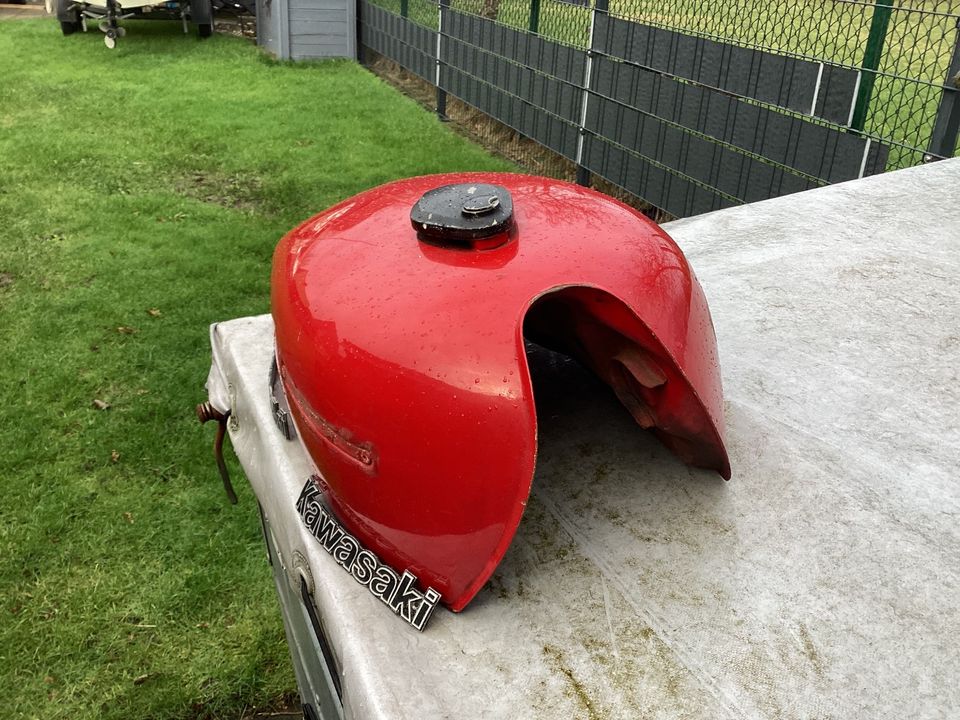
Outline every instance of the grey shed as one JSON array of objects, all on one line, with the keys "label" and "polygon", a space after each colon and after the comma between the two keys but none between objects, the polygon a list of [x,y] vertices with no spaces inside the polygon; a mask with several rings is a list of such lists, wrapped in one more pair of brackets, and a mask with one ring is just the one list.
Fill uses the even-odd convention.
[{"label": "grey shed", "polygon": [[356,58],[356,3],[352,0],[257,0],[257,43],[280,60],[300,60],[337,57]]}]

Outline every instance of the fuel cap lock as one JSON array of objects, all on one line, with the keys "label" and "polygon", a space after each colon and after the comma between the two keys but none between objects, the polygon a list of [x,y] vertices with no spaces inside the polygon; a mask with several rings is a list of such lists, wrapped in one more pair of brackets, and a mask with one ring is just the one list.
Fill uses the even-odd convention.
[{"label": "fuel cap lock", "polygon": [[509,190],[499,185],[480,183],[463,183],[440,186],[425,193],[412,208],[410,216],[411,222],[421,240],[435,244],[471,246],[471,241],[488,238],[509,230],[513,222],[513,202]]}]

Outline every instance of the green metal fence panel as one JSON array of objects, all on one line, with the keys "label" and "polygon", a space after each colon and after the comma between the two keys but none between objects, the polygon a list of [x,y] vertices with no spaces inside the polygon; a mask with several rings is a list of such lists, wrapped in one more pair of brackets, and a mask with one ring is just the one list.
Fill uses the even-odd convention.
[{"label": "green metal fence panel", "polygon": [[681,81],[669,76],[605,57],[596,57],[592,65],[591,94],[610,116],[617,115],[614,124],[625,126],[617,133],[629,137],[630,132],[640,132],[640,123],[650,126],[649,120],[686,129],[737,149],[826,182],[839,182],[881,172],[887,157],[886,147],[861,136],[817,124],[752,103],[744,102],[723,92]]},{"label": "green metal fence panel", "polygon": [[[960,61],[956,0],[510,0],[443,0],[441,11],[433,0],[361,0],[361,34],[365,45],[413,70],[437,88],[438,110],[449,94],[582,167],[578,177],[585,182],[590,172],[674,214],[685,215],[846,180],[955,154],[960,106],[950,67]],[[570,165],[555,171],[569,178]]]},{"label": "green metal fence panel", "polygon": [[368,2],[362,2],[360,9],[361,25],[360,40],[363,45],[384,56],[391,58],[404,67],[430,82],[435,81],[436,71],[436,34],[428,28],[421,26],[385,9]]},{"label": "green metal fence panel", "polygon": [[441,71],[441,83],[446,91],[527,137],[536,141],[560,155],[571,159],[575,156],[579,131],[577,125],[549,112],[538,106],[499,87],[449,65],[445,65]]},{"label": "green metal fence panel", "polygon": [[[863,79],[873,78],[869,101],[863,108],[862,133],[890,147],[887,170],[919,164],[926,160],[931,132],[941,102],[944,78],[957,42],[960,4],[954,0],[827,0],[611,0],[610,16],[735,45],[861,72]],[[950,156],[960,150],[955,141],[949,152],[935,153],[939,157]],[[876,52],[866,53],[872,35]]]},{"label": "green metal fence panel", "polygon": [[893,0],[876,0],[861,67],[862,73],[862,79],[858,89],[855,108],[850,125],[854,130],[863,130],[876,77],[876,73],[883,53],[883,48],[892,13]]},{"label": "green metal fence panel", "polygon": [[849,124],[860,79],[858,71],[820,62],[815,62],[744,47],[608,16],[598,12],[595,32],[594,49],[606,56],[619,58],[643,68],[804,114],[823,118],[838,124]]},{"label": "green metal fence panel", "polygon": [[958,136],[960,136],[960,19],[957,20],[958,34],[949,68],[946,73],[943,85],[941,98],[929,146],[929,153],[933,156],[951,156],[958,143]]},{"label": "green metal fence panel", "polygon": [[739,204],[740,200],[725,196],[709,186],[702,185],[656,162],[640,156],[614,144],[595,137],[587,137],[582,162],[589,171],[599,175],[602,170],[610,181],[621,188],[640,187],[650,188],[646,200],[660,208],[671,208],[670,213],[679,216],[690,216]]},{"label": "green metal fence panel", "polygon": [[478,49],[547,75],[580,86],[583,80],[586,57],[580,50],[506,26],[485,18],[451,9],[444,34]]},{"label": "green metal fence panel", "polygon": [[[458,70],[487,84],[501,89],[508,94],[544,111],[565,120],[578,126],[581,114],[582,93],[575,86],[537,72],[532,68],[511,63],[496,55],[484,52],[470,44],[451,39],[446,49],[444,67]],[[450,90],[443,81],[445,76],[441,69],[441,85]]]}]

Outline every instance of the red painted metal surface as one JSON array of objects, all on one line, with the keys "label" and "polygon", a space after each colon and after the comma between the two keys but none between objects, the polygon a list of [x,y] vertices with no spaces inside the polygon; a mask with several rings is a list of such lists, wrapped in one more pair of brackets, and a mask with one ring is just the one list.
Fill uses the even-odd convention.
[{"label": "red painted metal surface", "polygon": [[[464,174],[414,178],[379,187],[347,200],[300,225],[283,238],[274,254],[272,304],[281,376],[299,433],[325,481],[330,508],[357,538],[399,572],[409,568],[424,585],[436,588],[453,611],[461,610],[489,578],[514,536],[529,494],[537,453],[536,416],[523,336],[525,324],[529,338],[577,357],[611,385],[642,427],[650,427],[683,461],[730,475],[723,438],[722,393],[714,330],[703,293],[679,248],[658,226],[628,207],[589,189],[545,178],[503,174]],[[485,241],[479,249],[441,247],[421,241],[410,223],[410,209],[427,190],[463,181],[496,183],[512,194],[514,223],[503,243]]]}]

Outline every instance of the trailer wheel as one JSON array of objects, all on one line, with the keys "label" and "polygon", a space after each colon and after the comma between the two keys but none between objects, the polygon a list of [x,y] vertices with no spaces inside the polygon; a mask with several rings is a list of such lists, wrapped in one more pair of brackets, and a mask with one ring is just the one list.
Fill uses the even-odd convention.
[{"label": "trailer wheel", "polygon": [[74,4],[72,0],[48,0],[50,4],[55,11],[64,36],[73,34],[83,28],[81,13]]},{"label": "trailer wheel", "polygon": [[201,38],[209,38],[212,34],[212,24],[206,23],[202,23],[197,25],[198,31],[198,36]]}]

